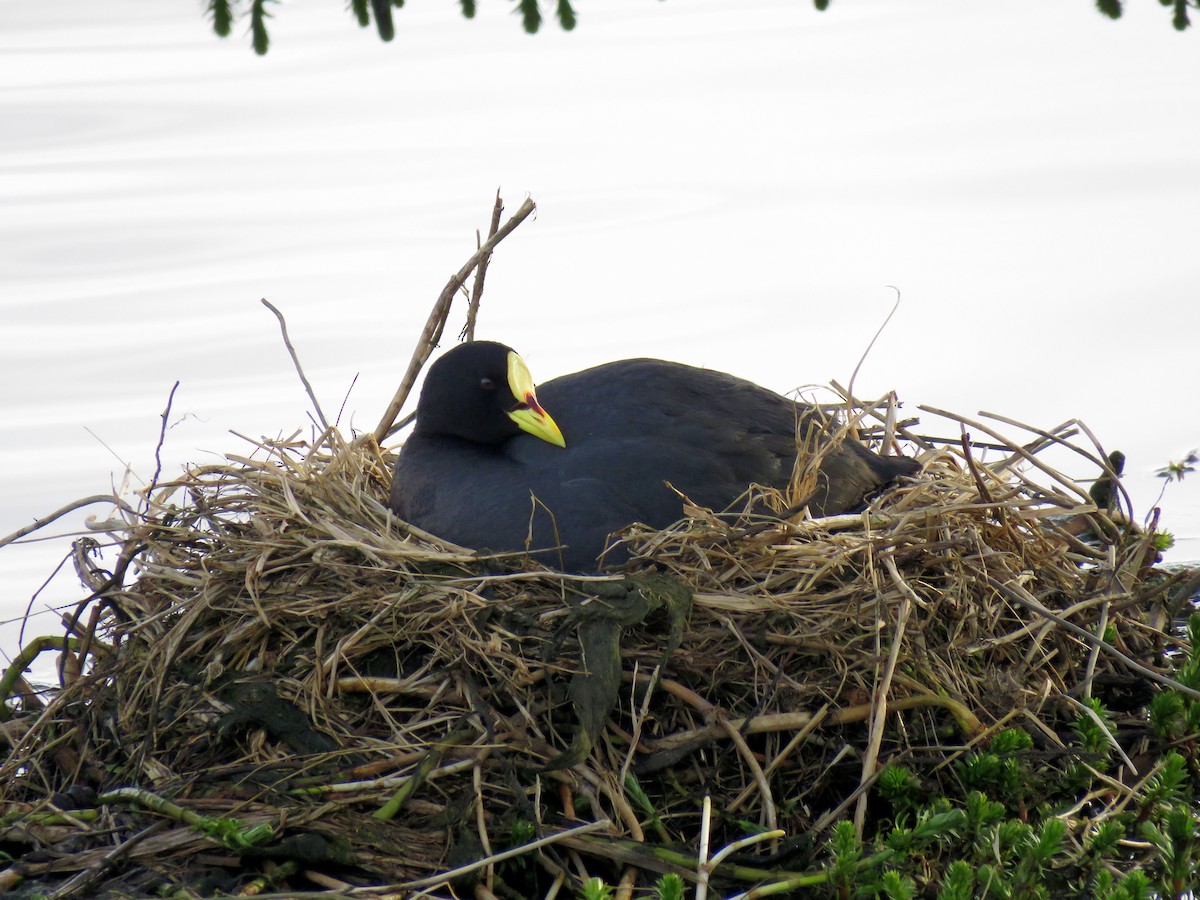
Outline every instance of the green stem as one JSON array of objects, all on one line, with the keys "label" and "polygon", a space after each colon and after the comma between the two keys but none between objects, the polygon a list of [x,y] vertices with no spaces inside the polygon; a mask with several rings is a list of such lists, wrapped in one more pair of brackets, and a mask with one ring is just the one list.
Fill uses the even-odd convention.
[{"label": "green stem", "polygon": [[264,843],[274,835],[272,827],[266,823],[250,826],[243,825],[238,819],[205,816],[187,809],[148,791],[131,786],[112,790],[98,796],[96,801],[102,805],[116,803],[136,804],[176,820],[220,842],[229,849],[241,850]]},{"label": "green stem", "polygon": [[459,745],[471,732],[471,728],[463,727],[455,730],[437,745],[431,747],[416,768],[411,777],[407,779],[386,803],[371,815],[375,820],[389,821],[397,815],[411,796],[424,784],[430,773],[439,766],[446,750]]},{"label": "green stem", "polygon": [[12,717],[12,711],[7,705],[7,701],[12,695],[18,682],[34,661],[43,652],[49,650],[66,650],[77,651],[79,647],[79,639],[62,636],[41,636],[23,646],[0,678],[0,721],[9,721]]}]

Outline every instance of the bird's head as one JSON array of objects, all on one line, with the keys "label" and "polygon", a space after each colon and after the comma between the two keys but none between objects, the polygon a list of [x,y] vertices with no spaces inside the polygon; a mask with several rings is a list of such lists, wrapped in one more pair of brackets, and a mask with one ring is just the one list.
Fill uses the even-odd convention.
[{"label": "bird's head", "polygon": [[418,403],[416,431],[423,434],[450,435],[486,445],[497,445],[524,431],[560,448],[567,446],[559,427],[537,401],[534,381],[524,360],[510,348],[497,342],[475,341],[458,345],[440,357],[428,370]]}]

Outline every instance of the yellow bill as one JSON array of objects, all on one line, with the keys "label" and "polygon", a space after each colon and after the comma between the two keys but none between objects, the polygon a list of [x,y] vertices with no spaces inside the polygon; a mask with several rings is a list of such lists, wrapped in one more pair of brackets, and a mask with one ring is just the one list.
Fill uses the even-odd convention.
[{"label": "yellow bill", "polygon": [[535,385],[526,363],[516,352],[510,351],[508,355],[508,380],[511,391],[518,405],[506,413],[522,430],[549,443],[565,448],[566,442],[558,426],[549,414],[541,407],[536,398]]}]

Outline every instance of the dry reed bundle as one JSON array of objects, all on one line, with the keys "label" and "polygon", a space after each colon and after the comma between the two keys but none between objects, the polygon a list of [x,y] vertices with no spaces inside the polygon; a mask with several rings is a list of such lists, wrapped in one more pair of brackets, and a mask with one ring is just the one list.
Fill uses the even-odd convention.
[{"label": "dry reed bundle", "polygon": [[[45,708],[7,723],[13,751],[3,766],[4,806],[10,813],[68,805],[72,794],[135,785],[143,792],[108,798],[104,814],[86,803],[24,836],[55,849],[55,859],[14,866],[23,876],[96,871],[116,846],[138,833],[126,855],[152,870],[245,863],[270,854],[300,861],[308,885],[413,885],[456,864],[486,857],[512,842],[520,822],[552,844],[539,852],[545,866],[567,870],[570,853],[657,870],[674,865],[654,848],[695,846],[706,794],[717,814],[714,843],[743,837],[747,822],[803,836],[846,814],[867,792],[879,761],[934,759],[939,764],[1001,725],[1029,725],[1058,747],[1061,722],[1071,710],[1067,696],[1109,680],[1142,678],[1169,642],[1161,619],[1166,583],[1147,578],[1149,535],[1092,504],[1087,492],[1040,462],[1037,445],[1064,443],[1062,436],[1004,446],[1006,457],[988,466],[976,461],[967,444],[938,448],[900,428],[923,448],[924,475],[889,492],[860,515],[754,523],[696,509],[673,530],[630,534],[642,557],[635,570],[654,562],[659,575],[627,582],[525,570],[442,543],[395,520],[385,507],[390,458],[369,435],[348,443],[332,428],[310,444],[302,440],[259,441],[249,453],[154,487],[145,511],[121,533],[122,559],[135,561],[136,578],[97,576],[93,598],[74,616],[73,675]],[[271,826],[275,848],[220,854],[218,839],[186,822],[145,836],[146,814],[111,809],[117,798],[153,807],[161,797],[189,812]],[[1115,648],[1092,638],[1098,622],[1123,622]],[[619,681],[608,684],[598,674],[611,654]],[[598,824],[606,838],[572,831],[580,822]]]},{"label": "dry reed bundle", "polygon": [[[4,847],[16,859],[0,877],[0,890],[25,880],[60,897],[147,894],[184,883],[194,892],[282,890],[281,896],[437,896],[552,896],[567,878],[589,871],[629,889],[662,870],[706,880],[696,855],[762,828],[788,835],[730,875],[751,882],[810,864],[811,842],[848,815],[867,832],[873,783],[883,762],[907,762],[932,785],[952,777],[948,761],[1014,723],[1037,735],[1043,754],[1061,753],[1080,698],[1166,681],[1171,605],[1186,590],[1154,569],[1153,529],[1134,528],[1105,454],[1078,422],[1045,433],[993,416],[1034,436],[1018,444],[988,424],[928,409],[957,423],[958,438],[924,438],[887,403],[858,404],[844,392],[840,408],[862,434],[921,455],[923,474],[877,497],[864,513],[812,520],[788,507],[804,493],[821,448],[808,448],[789,492],[768,497],[782,517],[754,520],[692,507],[676,527],[657,533],[631,527],[631,576],[590,579],[537,570],[513,558],[482,558],[409,527],[385,509],[392,459],[380,446],[400,403],[374,433],[348,440],[330,426],[310,440],[251,441],[250,451],[152,485],[110,530],[121,552],[112,571],[93,571],[81,541],[78,568],[93,591],[66,620],[67,639],[47,641],[64,655],[61,689],[44,706],[30,690],[10,706],[1,734],[12,748],[0,771]],[[1047,448],[1071,451],[1110,488],[1090,493],[1045,462]],[[25,654],[2,680],[6,697],[21,692]],[[446,313],[442,304],[421,343],[435,341]],[[988,463],[966,433],[987,435]],[[762,510],[762,491],[745,508]]]}]

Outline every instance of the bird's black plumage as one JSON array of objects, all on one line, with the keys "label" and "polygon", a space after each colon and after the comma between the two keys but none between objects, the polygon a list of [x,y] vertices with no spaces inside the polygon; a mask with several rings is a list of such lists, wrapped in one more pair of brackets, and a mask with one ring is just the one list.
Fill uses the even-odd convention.
[{"label": "bird's black plumage", "polygon": [[[782,488],[788,484],[796,455],[797,424],[811,409],[743,379],[715,371],[654,359],[632,359],[610,363],[546,382],[522,398],[510,383],[510,360],[520,360],[506,345],[475,341],[455,347],[430,366],[420,397],[414,431],[399,451],[390,504],[401,518],[442,538],[464,546],[495,551],[533,551],[538,560],[565,571],[596,572],[610,534],[636,521],[661,529],[682,517],[682,505],[677,490],[700,505],[722,511],[753,483]],[[823,459],[819,489],[809,505],[813,515],[830,515],[859,507],[869,493],[919,467],[911,458],[879,456],[849,438]],[[537,403],[559,424],[566,448],[521,430],[513,409]],[[619,550],[604,556],[604,566],[625,559]]]}]

